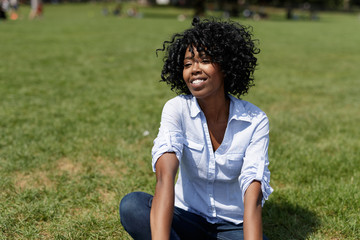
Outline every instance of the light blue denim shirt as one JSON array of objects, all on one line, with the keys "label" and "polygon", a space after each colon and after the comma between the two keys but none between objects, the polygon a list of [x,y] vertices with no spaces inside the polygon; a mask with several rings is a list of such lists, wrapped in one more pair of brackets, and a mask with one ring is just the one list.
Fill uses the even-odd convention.
[{"label": "light blue denim shirt", "polygon": [[203,216],[211,223],[226,221],[238,224],[243,222],[244,208],[244,194],[251,182],[255,180],[260,181],[263,197],[263,204],[273,190],[269,184],[270,180],[270,173],[268,167],[269,122],[266,114],[253,104],[229,95],[230,99],[230,106],[228,122],[223,141],[214,153],[205,116],[198,104],[196,98],[191,95],[180,95],[168,101],[163,109],[160,128],[152,150],[152,164],[154,172],[156,162],[161,155],[166,152],[174,152],[180,163],[180,169],[175,187],[175,206]]}]

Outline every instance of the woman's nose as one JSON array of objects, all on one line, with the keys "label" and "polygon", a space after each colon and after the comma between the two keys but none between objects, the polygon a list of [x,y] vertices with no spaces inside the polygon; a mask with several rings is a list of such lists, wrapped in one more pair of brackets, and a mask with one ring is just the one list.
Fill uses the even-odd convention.
[{"label": "woman's nose", "polygon": [[201,70],[199,62],[194,62],[193,66],[192,67],[192,73],[195,74],[201,72]]}]

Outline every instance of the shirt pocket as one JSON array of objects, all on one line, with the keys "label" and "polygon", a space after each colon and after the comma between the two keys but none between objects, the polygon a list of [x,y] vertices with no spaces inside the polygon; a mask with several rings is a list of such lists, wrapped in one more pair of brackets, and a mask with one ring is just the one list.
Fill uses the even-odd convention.
[{"label": "shirt pocket", "polygon": [[198,167],[201,162],[203,153],[204,145],[191,140],[186,139],[184,143],[183,158],[185,158],[187,162],[188,162],[192,165]]},{"label": "shirt pocket", "polygon": [[243,158],[244,154],[240,153],[235,153],[231,154],[227,154],[226,157],[226,162],[224,166],[222,166],[222,171],[224,175],[225,175],[227,179],[236,179],[240,176],[243,163]]}]

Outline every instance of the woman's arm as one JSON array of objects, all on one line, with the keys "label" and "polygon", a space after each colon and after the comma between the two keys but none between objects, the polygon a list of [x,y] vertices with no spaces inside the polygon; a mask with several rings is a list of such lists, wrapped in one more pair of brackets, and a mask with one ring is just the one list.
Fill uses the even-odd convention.
[{"label": "woman's arm", "polygon": [[245,193],[244,200],[244,208],[245,206],[244,215],[244,240],[259,240],[263,239],[262,228],[262,200],[261,183],[258,181],[253,181],[248,188]]},{"label": "woman's arm", "polygon": [[150,217],[151,233],[153,240],[168,240],[170,236],[171,225],[173,216],[174,202],[174,183],[176,174],[179,166],[179,162],[175,154],[176,153],[165,153],[156,161],[156,177],[157,181],[153,200],[152,205]]}]

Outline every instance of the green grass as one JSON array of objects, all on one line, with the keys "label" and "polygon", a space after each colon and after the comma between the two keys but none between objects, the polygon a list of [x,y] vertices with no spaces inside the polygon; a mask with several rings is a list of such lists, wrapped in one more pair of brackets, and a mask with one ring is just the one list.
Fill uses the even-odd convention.
[{"label": "green grass", "polygon": [[[174,96],[167,86],[158,82],[161,68],[161,57],[157,58],[154,51],[174,32],[183,30],[190,25],[190,19],[180,23],[176,18],[181,10],[143,8],[144,19],[118,18],[101,15],[102,5],[45,5],[43,19],[27,20],[28,7],[21,6],[22,20],[0,23],[0,239],[130,239],[119,223],[118,203],[126,193],[137,190],[153,193],[155,181],[151,168],[151,147],[158,130],[161,110],[166,100]],[[355,15],[331,14],[322,13],[319,21],[283,21],[278,18],[266,21],[241,20],[244,24],[253,26],[255,35],[260,41],[259,67],[256,73],[256,85],[245,98],[262,108],[268,115],[271,122],[270,169],[274,191],[264,208],[264,232],[272,239],[358,239],[360,235],[360,187],[359,143],[360,101],[360,47],[359,17]],[[186,15],[191,15],[191,10],[185,10]],[[149,130],[149,135],[142,134]]]}]

